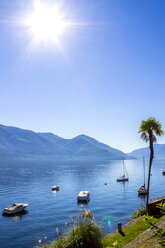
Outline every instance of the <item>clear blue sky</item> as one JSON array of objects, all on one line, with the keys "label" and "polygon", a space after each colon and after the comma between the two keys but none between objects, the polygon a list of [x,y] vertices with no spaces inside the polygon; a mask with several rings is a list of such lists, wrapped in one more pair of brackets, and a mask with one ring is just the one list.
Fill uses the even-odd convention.
[{"label": "clear blue sky", "polygon": [[[160,120],[165,130],[165,17],[165,0],[159,0],[78,0],[67,0],[64,5],[68,12],[68,17],[84,24],[83,26],[77,27],[62,37],[61,42],[63,49],[63,54],[54,43],[42,43],[30,52],[27,52],[31,38],[25,27],[19,26],[15,23],[9,22],[10,18],[25,14],[34,1],[28,0],[0,0],[0,124],[10,125],[42,132],[52,132],[65,138],[70,138],[83,133],[109,145],[127,152],[145,145],[137,133],[141,120],[153,116]],[[165,143],[165,137],[157,139],[159,143]]]}]

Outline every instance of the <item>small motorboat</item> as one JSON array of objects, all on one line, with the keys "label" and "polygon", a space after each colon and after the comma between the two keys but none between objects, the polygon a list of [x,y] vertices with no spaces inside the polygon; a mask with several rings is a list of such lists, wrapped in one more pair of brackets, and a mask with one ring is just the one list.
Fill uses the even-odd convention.
[{"label": "small motorboat", "polygon": [[79,193],[77,197],[77,201],[79,201],[77,202],[84,201],[88,202],[90,199],[90,192],[88,191],[83,191],[79,192]]},{"label": "small motorboat", "polygon": [[164,172],[163,170],[162,175],[165,175],[165,171]]},{"label": "small motorboat", "polygon": [[60,185],[54,185],[52,188],[52,190],[58,191],[60,187]]},{"label": "small motorboat", "polygon": [[12,204],[12,205],[8,207],[3,209],[2,214],[10,215],[20,212],[24,211],[24,210],[28,205],[29,204],[19,203],[16,203]]},{"label": "small motorboat", "polygon": [[145,184],[139,188],[138,193],[141,194],[146,194],[147,193],[147,189],[145,188]]}]

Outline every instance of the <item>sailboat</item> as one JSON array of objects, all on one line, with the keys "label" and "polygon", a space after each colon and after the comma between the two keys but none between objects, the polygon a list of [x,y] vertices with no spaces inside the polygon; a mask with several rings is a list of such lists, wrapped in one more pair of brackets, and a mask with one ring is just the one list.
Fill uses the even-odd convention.
[{"label": "sailboat", "polygon": [[[123,176],[119,177],[117,180],[117,182],[121,182],[128,181],[128,175],[124,161],[123,159]],[[127,178],[126,176],[127,174]],[[126,174],[126,175],[125,176],[125,174]]]},{"label": "sailboat", "polygon": [[143,160],[144,174],[144,185],[141,186],[138,191],[139,195],[142,195],[143,193],[143,195],[147,193],[147,190],[145,186],[145,159],[143,156]]}]

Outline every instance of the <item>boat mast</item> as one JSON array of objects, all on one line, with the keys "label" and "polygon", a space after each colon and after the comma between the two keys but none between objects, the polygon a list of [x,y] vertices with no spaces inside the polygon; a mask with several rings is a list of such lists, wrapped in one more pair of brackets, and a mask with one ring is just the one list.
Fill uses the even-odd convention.
[{"label": "boat mast", "polygon": [[143,161],[144,173],[144,186],[145,184],[145,157],[143,155]]},{"label": "boat mast", "polygon": [[125,164],[124,162],[124,164],[125,172],[127,177],[129,177],[128,174]]},{"label": "boat mast", "polygon": [[123,177],[125,177],[125,168],[124,159],[123,162]]}]

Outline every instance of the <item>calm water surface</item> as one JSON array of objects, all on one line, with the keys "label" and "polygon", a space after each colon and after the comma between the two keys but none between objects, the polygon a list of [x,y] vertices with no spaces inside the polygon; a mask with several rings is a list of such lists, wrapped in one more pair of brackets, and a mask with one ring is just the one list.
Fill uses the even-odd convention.
[{"label": "calm water surface", "polygon": [[[143,184],[143,167],[141,159],[140,160],[125,161],[129,176],[129,182],[122,183],[116,182],[116,178],[122,175],[122,161],[112,161],[107,164],[73,163],[62,163],[44,162],[40,163],[34,162],[0,162],[0,210],[16,202],[24,202],[29,204],[27,213],[20,216],[8,217],[0,216],[0,247],[3,248],[31,248],[39,244],[38,241],[47,235],[49,241],[57,237],[56,232],[56,227],[64,231],[65,222],[69,222],[69,216],[76,217],[84,207],[92,210],[95,217],[104,230],[105,234],[115,229],[119,221],[125,224],[129,219],[133,211],[145,203],[145,199],[138,197],[137,192],[138,188]],[[151,194],[152,199],[160,196],[164,196],[164,191],[165,177],[162,176],[162,171],[165,170],[165,161],[154,161],[152,169],[151,186]],[[89,190],[91,194],[91,199],[87,206],[78,205],[76,200],[78,192],[82,190]],[[59,191],[55,193],[51,191],[51,187],[57,183],[61,186]],[[104,185],[106,181],[107,185]]]}]

